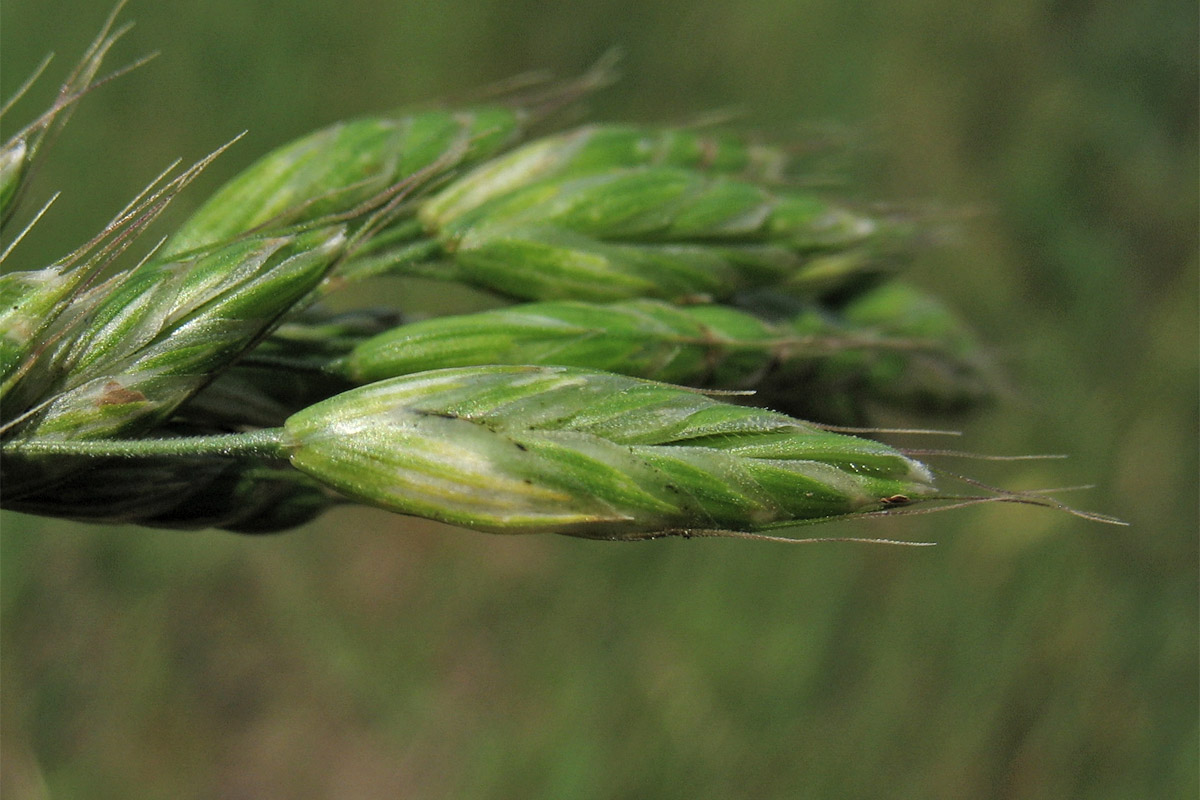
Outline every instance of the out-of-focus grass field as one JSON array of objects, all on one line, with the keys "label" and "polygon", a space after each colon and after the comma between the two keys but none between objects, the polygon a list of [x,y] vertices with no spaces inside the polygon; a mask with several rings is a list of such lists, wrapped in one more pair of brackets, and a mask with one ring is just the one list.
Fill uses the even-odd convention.
[{"label": "out-of-focus grass field", "polygon": [[[1069,461],[948,464],[1015,489],[1095,483],[1072,502],[1129,520],[1119,529],[1037,509],[995,505],[928,516],[846,523],[805,533],[934,540],[935,549],[701,540],[612,545],[564,538],[498,538],[347,508],[292,534],[262,538],[85,526],[6,513],[0,538],[0,790],[5,798],[61,798],[1182,798],[1198,796],[1197,27],[1195,3],[908,0],[768,2],[378,2],[368,1],[133,3],[124,15],[138,22],[111,65],[157,48],[160,59],[85,100],[39,176],[36,198],[62,188],[65,196],[12,261],[36,267],[81,243],[174,157],[195,160],[247,127],[251,132],[180,199],[173,220],[264,150],[332,120],[468,91],[530,68],[577,74],[615,44],[624,48],[624,80],[592,101],[596,119],[678,122],[732,107],[755,129],[821,134],[864,164],[853,192],[906,202],[933,203],[964,219],[958,239],[914,265],[912,280],[941,291],[996,349],[1016,391],[995,409],[949,423],[965,432],[954,446],[985,453],[1069,452]],[[49,76],[59,78],[108,12],[106,0],[4,0],[0,30],[0,83],[7,97],[48,49],[60,54]],[[33,115],[53,79],[11,116]]]}]

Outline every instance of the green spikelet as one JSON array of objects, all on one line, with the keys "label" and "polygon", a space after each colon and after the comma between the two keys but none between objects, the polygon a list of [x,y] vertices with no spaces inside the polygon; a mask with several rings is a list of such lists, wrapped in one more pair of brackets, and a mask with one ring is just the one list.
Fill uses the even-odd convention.
[{"label": "green spikelet", "polygon": [[780,149],[761,145],[751,145],[733,136],[672,129],[655,129],[613,125],[589,125],[572,131],[539,139],[483,164],[423,205],[420,214],[422,221],[430,228],[441,228],[487,201],[534,183],[640,166],[674,166],[742,177],[751,181],[777,179],[784,171],[787,157]]},{"label": "green spikelet", "polygon": [[42,270],[13,272],[0,276],[0,379],[5,385],[20,365],[31,353],[39,334],[49,322],[63,310],[62,302],[74,288],[74,281],[59,268],[47,268]]},{"label": "green spikelet", "polygon": [[295,235],[244,239],[196,257],[147,263],[108,287],[94,309],[51,337],[58,346],[17,388],[16,400],[30,406],[40,397],[51,397],[49,402],[32,407],[33,415],[18,428],[14,435],[79,439],[122,436],[155,425],[270,329],[280,315],[311,291],[343,249],[345,239],[340,227]]},{"label": "green spikelet", "polygon": [[382,382],[341,394],[291,417],[285,426],[292,465],[358,501],[482,530],[501,532],[556,532],[600,538],[630,538],[682,530],[760,530],[874,510],[936,494],[926,467],[883,445],[827,431],[769,411],[725,404],[681,388],[603,373],[566,368],[494,367],[440,370]]},{"label": "green spikelet", "polygon": [[618,170],[526,186],[473,208],[437,230],[436,236],[463,279],[524,299],[570,299],[611,300],[647,296],[674,300],[698,297],[721,299],[756,286],[781,284],[808,295],[829,292],[870,273],[890,270],[905,250],[912,233],[906,225],[853,213],[812,195],[774,191],[749,183],[677,168],[649,167]]},{"label": "green spikelet", "polygon": [[524,115],[517,111],[499,107],[474,109],[457,112],[439,110],[392,118],[369,118],[335,124],[268,153],[220,189],[170,238],[163,250],[165,257],[224,241],[261,227],[272,230],[354,210],[395,185],[430,168],[437,168],[428,178],[489,155],[512,143],[519,135]]},{"label": "green spikelet", "polygon": [[718,306],[677,306],[654,300],[636,300],[619,303],[599,304],[571,301],[525,304],[472,314],[437,318],[401,326],[361,342],[338,364],[339,372],[358,384],[441,367],[505,364],[578,366],[687,385],[735,389],[749,385],[770,365],[777,344],[776,331],[750,314]]}]

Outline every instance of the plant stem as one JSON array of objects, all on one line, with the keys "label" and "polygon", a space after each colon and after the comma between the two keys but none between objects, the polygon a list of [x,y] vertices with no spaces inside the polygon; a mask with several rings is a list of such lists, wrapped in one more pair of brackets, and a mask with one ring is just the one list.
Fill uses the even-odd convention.
[{"label": "plant stem", "polygon": [[90,440],[30,439],[5,443],[0,450],[4,454],[30,457],[45,456],[81,456],[126,458],[167,457],[210,455],[243,457],[287,458],[290,442],[283,428],[271,428],[242,433],[155,439],[111,440]]}]

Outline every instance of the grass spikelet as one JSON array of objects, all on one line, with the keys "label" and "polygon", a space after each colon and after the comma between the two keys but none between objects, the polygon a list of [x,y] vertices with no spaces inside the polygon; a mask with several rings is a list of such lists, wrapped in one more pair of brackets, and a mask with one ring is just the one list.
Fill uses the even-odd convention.
[{"label": "grass spikelet", "polygon": [[458,111],[438,110],[391,118],[368,118],[336,124],[270,152],[225,185],[171,237],[163,251],[168,256],[220,242],[254,230],[284,228],[353,209],[397,183],[436,164],[443,171],[488,155],[519,138],[523,116],[519,111],[496,107]]},{"label": "grass spikelet", "polygon": [[[0,398],[6,402],[3,431],[7,429],[12,420],[11,408],[22,405],[10,393],[29,371],[47,373],[46,361],[51,361],[62,334],[75,320],[87,314],[107,296],[105,290],[87,292],[93,279],[117,259],[167,207],[177,194],[196,178],[211,162],[233,143],[234,139],[184,171],[167,180],[177,165],[168,167],[106,225],[91,241],[49,266],[39,270],[13,271],[0,276]],[[0,255],[0,263],[5,260],[19,241],[20,236]],[[47,391],[46,385],[38,383],[37,392]],[[31,394],[26,383],[25,395]],[[40,218],[40,212],[30,226]]]},{"label": "grass spikelet", "polygon": [[440,229],[486,202],[531,184],[634,167],[659,166],[690,168],[757,181],[769,179],[781,172],[786,156],[777,148],[750,145],[735,136],[680,129],[659,129],[612,125],[589,125],[565,133],[541,138],[481,165],[440,193],[421,208],[421,218],[428,227]]},{"label": "grass spikelet", "polygon": [[85,439],[121,436],[164,420],[170,412],[263,335],[282,314],[311,291],[343,249],[344,233],[337,228],[288,237],[257,237],[238,241],[202,256],[169,262],[151,261],[106,289],[104,299],[86,316],[73,318],[68,330],[57,339],[63,344],[44,360],[41,370],[25,379],[32,382],[47,376],[36,392],[53,398],[11,435]]},{"label": "grass spikelet", "polygon": [[825,431],[768,411],[731,405],[667,385],[569,368],[492,367],[442,370],[378,383],[340,395],[291,417],[286,426],[291,461],[297,468],[362,502],[484,530],[508,532],[557,532],[608,537],[693,528],[739,530],[879,509],[897,495],[913,500],[936,494],[924,467],[883,445]]},{"label": "grass spikelet", "polygon": [[[436,318],[404,325],[359,342],[344,358],[334,359],[321,368],[360,384],[439,367],[502,364],[527,364],[577,366],[703,388],[741,389],[761,386],[774,395],[809,389],[819,380],[825,386],[855,385],[865,400],[880,372],[877,362],[884,360],[917,391],[922,376],[906,374],[907,360],[925,358],[921,363],[940,358],[950,345],[938,338],[903,338],[873,327],[853,327],[845,320],[811,310],[804,324],[773,324],[737,308],[708,304],[678,306],[660,301],[643,299],[605,304],[570,301],[522,304],[473,314]],[[941,390],[944,382],[928,386],[929,395]],[[906,398],[892,397],[901,406]]]}]

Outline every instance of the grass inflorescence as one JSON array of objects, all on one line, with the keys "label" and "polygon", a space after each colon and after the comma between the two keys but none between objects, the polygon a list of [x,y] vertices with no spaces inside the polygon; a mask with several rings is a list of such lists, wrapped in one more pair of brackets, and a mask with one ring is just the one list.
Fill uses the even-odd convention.
[{"label": "grass inflorescence", "polygon": [[[121,267],[122,253],[216,154],[181,172],[167,171],[90,242],[55,263],[0,275],[0,456],[6,509],[74,519],[251,532],[291,529],[338,503],[354,502],[492,532],[554,532],[608,540],[728,534],[773,539],[779,529],[852,516],[897,514],[993,500],[1063,507],[1045,496],[985,488],[969,496],[943,490],[918,455],[834,427],[867,424],[877,406],[914,414],[969,410],[992,399],[998,383],[983,348],[968,327],[936,297],[896,277],[928,241],[918,215],[874,211],[809,188],[787,147],[717,131],[597,123],[551,133],[555,111],[608,80],[607,68],[480,104],[340,122],[270,152],[226,184],[137,264]],[[45,144],[78,100],[96,88],[101,60],[125,29],[113,30],[115,13],[49,109],[7,141],[0,153],[0,210],[6,227],[23,197]],[[494,301],[488,310],[409,320],[392,308],[333,312],[325,300],[343,287],[380,276],[422,276],[483,292]]]}]

